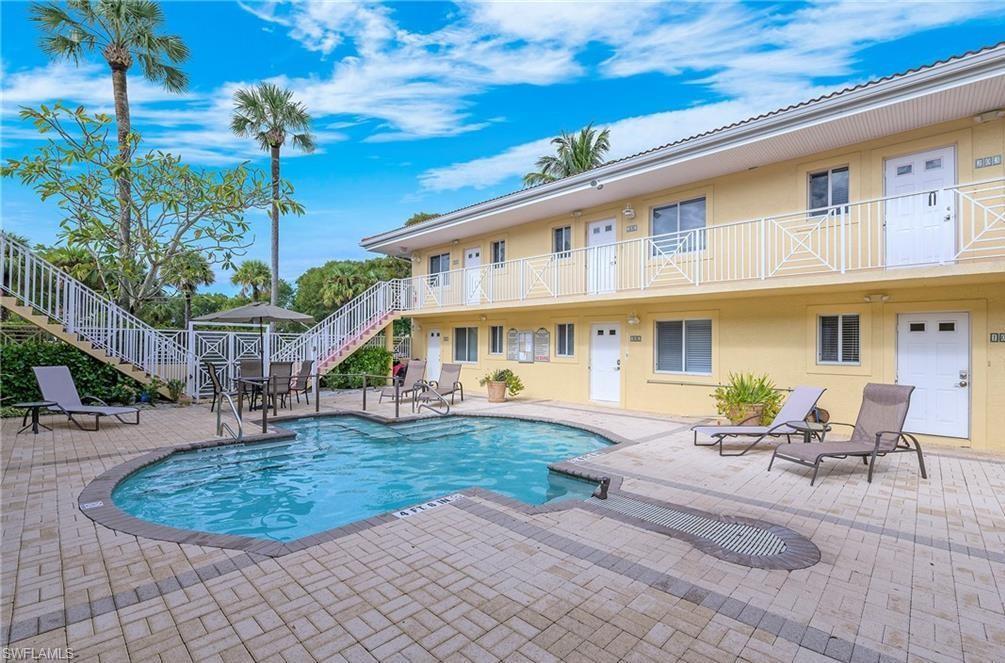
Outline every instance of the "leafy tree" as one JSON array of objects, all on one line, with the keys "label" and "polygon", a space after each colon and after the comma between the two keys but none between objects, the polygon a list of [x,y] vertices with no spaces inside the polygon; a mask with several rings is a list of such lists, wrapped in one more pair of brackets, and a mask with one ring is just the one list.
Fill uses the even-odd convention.
[{"label": "leafy tree", "polygon": [[407,219],[404,224],[406,226],[412,226],[441,216],[438,213],[416,212]]},{"label": "leafy tree", "polygon": [[603,164],[606,155],[610,148],[610,133],[608,128],[598,132],[590,123],[577,133],[572,134],[565,132],[551,141],[557,152],[553,155],[546,155],[539,158],[536,163],[538,171],[525,174],[522,181],[528,186],[546,183],[587,171]]},{"label": "leafy tree", "polygon": [[118,152],[117,177],[119,250],[127,263],[133,253],[131,217],[134,211],[131,202],[130,162],[132,154],[131,124],[127,84],[127,73],[134,62],[138,62],[145,79],[162,84],[168,91],[181,92],[187,88],[187,77],[176,65],[187,59],[190,51],[179,36],[158,34],[164,20],[159,4],[148,0],[70,0],[64,4],[55,2],[35,3],[30,8],[30,18],[42,29],[41,49],[52,58],[70,60],[77,64],[82,57],[99,51],[111,71],[117,132]]},{"label": "leafy tree", "polygon": [[271,271],[265,262],[258,260],[244,260],[236,269],[231,278],[232,284],[241,286],[241,295],[253,301],[263,301],[262,295],[269,287],[271,279]]},{"label": "leafy tree", "polygon": [[82,248],[74,246],[54,246],[38,250],[39,255],[44,259],[69,275],[93,289],[101,289],[101,284],[99,274],[99,268],[94,258],[89,252]]},{"label": "leafy tree", "polygon": [[238,136],[254,138],[262,148],[270,152],[273,196],[275,200],[271,212],[272,227],[271,246],[272,279],[271,284],[271,304],[279,304],[279,229],[280,151],[288,137],[292,146],[309,153],[315,149],[314,139],[309,131],[311,118],[303,103],[292,101],[292,91],[264,81],[253,88],[238,90],[234,96],[235,107],[231,125],[232,131]]},{"label": "leafy tree", "polygon": [[198,287],[202,285],[211,285],[215,279],[215,275],[210,263],[199,253],[190,251],[178,255],[169,263],[165,267],[165,279],[167,283],[177,289],[182,295],[184,299],[183,328],[187,329],[192,316],[192,299]]},{"label": "leafy tree", "polygon": [[[117,183],[120,161],[107,141],[110,119],[102,114],[89,115],[81,106],[72,111],[58,104],[51,108],[22,109],[21,118],[33,121],[38,131],[49,139],[30,156],[7,160],[0,171],[4,177],[14,177],[35,190],[42,200],[54,199],[63,212],[61,237],[68,245],[86,250],[93,258],[103,291],[116,294],[129,310],[135,310],[142,302],[161,295],[164,268],[181,255],[193,251],[201,253],[211,265],[232,266],[234,256],[242,255],[249,244],[250,227],[244,216],[248,209],[273,206],[276,199],[261,171],[242,165],[230,169],[198,170],[183,164],[178,157],[161,152],[135,153],[141,139],[132,133],[131,183],[134,230],[132,256],[123,256],[117,234],[120,208]],[[278,208],[301,215],[304,208],[290,198],[293,189],[283,182]]]},{"label": "leafy tree", "polygon": [[360,294],[379,281],[403,278],[410,275],[410,265],[405,261],[389,257],[384,257],[361,261],[348,260],[330,261],[319,267],[310,268],[297,279],[297,285],[291,308],[312,315],[317,321],[325,318],[354,297]]}]

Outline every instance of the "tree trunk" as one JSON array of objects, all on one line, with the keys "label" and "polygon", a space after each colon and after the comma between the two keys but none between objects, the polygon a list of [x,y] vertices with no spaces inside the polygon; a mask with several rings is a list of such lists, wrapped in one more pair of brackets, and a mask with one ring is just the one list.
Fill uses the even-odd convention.
[{"label": "tree trunk", "polygon": [[186,291],[184,294],[184,329],[187,330],[191,319],[191,312],[192,294]]},{"label": "tree trunk", "polygon": [[279,289],[279,200],[280,178],[280,150],[279,146],[272,145],[271,150],[272,204],[271,262],[271,296],[270,300],[272,305],[278,305]]},{"label": "tree trunk", "polygon": [[[124,165],[130,161],[129,135],[131,126],[127,87],[127,67],[117,64],[111,65],[115,111],[120,162]],[[128,174],[118,178],[117,195],[119,206],[119,255],[124,267],[119,278],[125,280],[129,278],[132,264],[131,225],[131,194]],[[120,302],[127,307],[130,303],[127,288],[120,286]]]}]

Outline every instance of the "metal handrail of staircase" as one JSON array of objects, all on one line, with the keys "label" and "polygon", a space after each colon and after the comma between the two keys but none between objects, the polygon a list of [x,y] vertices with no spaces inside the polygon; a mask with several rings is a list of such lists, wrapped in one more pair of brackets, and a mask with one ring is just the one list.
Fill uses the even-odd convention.
[{"label": "metal handrail of staircase", "polygon": [[59,323],[69,333],[89,342],[113,358],[129,364],[166,383],[171,380],[187,381],[188,351],[173,339],[165,335],[36,254],[29,248],[6,233],[0,232],[0,290],[39,314]]}]

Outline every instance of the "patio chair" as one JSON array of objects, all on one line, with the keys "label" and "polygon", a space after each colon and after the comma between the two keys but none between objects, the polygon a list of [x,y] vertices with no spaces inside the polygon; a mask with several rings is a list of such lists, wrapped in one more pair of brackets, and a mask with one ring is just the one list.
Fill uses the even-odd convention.
[{"label": "patio chair", "polygon": [[[399,398],[407,397],[417,390],[421,391],[424,384],[423,380],[425,375],[426,361],[422,360],[410,360],[406,368],[405,374],[398,392]],[[380,403],[384,397],[395,398],[395,389],[393,385],[383,387],[380,392],[378,403]]]},{"label": "patio chair", "polygon": [[[811,386],[797,386],[789,395],[783,406],[768,426],[697,426],[693,428],[695,446],[718,446],[720,456],[739,456],[744,455],[764,440],[769,438],[776,439],[784,436],[791,443],[791,435],[796,434],[796,430],[788,426],[787,422],[804,421],[814,409],[825,389]],[[729,438],[756,438],[739,453],[724,453],[723,448],[723,440]],[[698,442],[699,433],[713,438],[712,442]]]},{"label": "patio chair", "polygon": [[203,362],[210,379],[212,389],[211,412],[213,412],[221,395],[224,392],[220,378],[221,367],[217,367],[214,363],[204,360]]},{"label": "patio chair", "polygon": [[[239,377],[244,378],[251,378],[262,377],[262,367],[261,360],[257,358],[240,359],[239,366]],[[249,408],[254,410],[257,397],[260,393],[260,387],[256,385],[251,390],[251,394]]]},{"label": "patio chair", "polygon": [[299,405],[300,401],[300,395],[302,392],[308,405],[309,403],[309,393],[308,384],[311,377],[311,371],[313,367],[313,360],[300,361],[296,372],[290,383],[290,392],[295,396]]},{"label": "patio chair", "polygon": [[439,379],[425,382],[426,389],[417,390],[413,392],[413,406],[416,402],[438,400],[449,395],[451,406],[455,401],[455,395],[459,393],[462,403],[464,399],[463,386],[459,379],[462,366],[456,363],[447,363],[442,365]]},{"label": "patio chair", "polygon": [[850,438],[845,441],[829,441],[816,444],[779,446],[775,450],[768,468],[769,472],[776,458],[793,462],[813,469],[810,486],[814,484],[820,465],[825,458],[861,457],[868,468],[867,482],[871,482],[877,458],[892,453],[916,453],[921,477],[927,480],[927,475],[920,444],[915,436],[902,430],[907,415],[914,386],[870,383],[864,387],[862,403],[855,424],[829,422],[831,426],[846,426],[853,429]]},{"label": "patio chair", "polygon": [[[57,404],[48,408],[67,415],[69,420],[82,430],[97,431],[100,427],[100,416],[113,416],[123,424],[138,425],[140,412],[136,407],[115,407],[94,396],[85,395],[84,398],[101,404],[99,406],[84,405],[67,366],[42,366],[33,368],[43,399]],[[93,415],[95,419],[95,428],[87,428],[75,419],[73,415]],[[127,421],[123,416],[135,414],[135,421]]]},{"label": "patio chair", "polygon": [[[271,362],[269,372],[268,395],[273,402],[279,398],[277,406],[281,407],[285,406],[288,397],[291,391],[291,383],[293,375],[293,362]],[[268,407],[267,403],[263,400],[263,406]]]}]

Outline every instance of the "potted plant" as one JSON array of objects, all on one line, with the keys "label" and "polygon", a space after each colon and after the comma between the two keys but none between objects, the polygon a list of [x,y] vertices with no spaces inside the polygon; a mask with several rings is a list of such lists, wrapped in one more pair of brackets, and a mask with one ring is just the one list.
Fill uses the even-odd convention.
[{"label": "potted plant", "polygon": [[505,402],[507,393],[509,396],[514,397],[524,389],[524,385],[518,376],[513,373],[510,369],[498,369],[488,373],[478,380],[481,386],[487,386],[488,394],[488,399],[490,403],[498,403]]},{"label": "potted plant", "polygon": [[772,421],[780,408],[783,399],[781,394],[767,375],[755,375],[748,373],[734,374],[730,373],[728,384],[717,387],[713,394],[719,414],[724,416],[734,425],[766,425]]}]

